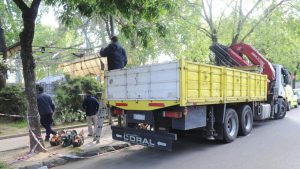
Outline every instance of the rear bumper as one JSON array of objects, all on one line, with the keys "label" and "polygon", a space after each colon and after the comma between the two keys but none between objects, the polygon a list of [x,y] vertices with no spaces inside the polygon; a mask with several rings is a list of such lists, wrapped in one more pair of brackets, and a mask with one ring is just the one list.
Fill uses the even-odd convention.
[{"label": "rear bumper", "polygon": [[171,151],[172,151],[172,143],[177,140],[177,135],[172,133],[165,133],[143,130],[128,128],[116,126],[111,126],[113,139],[126,142],[137,144],[154,148],[162,150]]}]

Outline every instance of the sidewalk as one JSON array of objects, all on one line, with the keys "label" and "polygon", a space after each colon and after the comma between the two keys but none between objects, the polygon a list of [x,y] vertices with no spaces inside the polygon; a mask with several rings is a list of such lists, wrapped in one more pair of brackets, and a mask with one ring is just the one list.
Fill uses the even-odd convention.
[{"label": "sidewalk", "polygon": [[[59,127],[53,126],[53,129],[57,131],[60,130],[71,129],[76,128],[85,127],[88,125],[85,123],[82,124],[74,125]],[[28,132],[22,132],[24,133],[13,134],[0,136],[0,140],[11,138],[14,138],[24,136],[28,136]],[[41,128],[41,132],[44,133],[45,133],[45,130],[42,126]]]},{"label": "sidewalk", "polygon": [[[87,155],[92,154],[96,154],[103,150],[108,151],[114,151],[112,150],[105,150],[118,145],[124,144],[124,142],[120,142],[112,139],[110,126],[105,125],[102,130],[100,141],[99,145],[94,142],[92,137],[87,137],[87,127],[75,128],[78,132],[84,129],[84,134],[85,142],[81,147],[73,148],[73,146],[65,147],[60,146],[62,145],[52,147],[49,142],[45,142],[45,147],[48,151],[44,153],[35,154],[26,160],[16,160],[26,155],[29,150],[28,146],[29,144],[29,136],[23,136],[19,137],[0,140],[0,161],[3,161],[9,164],[13,163],[12,166],[14,168],[18,168],[20,167],[36,165],[40,167],[45,165],[50,166],[53,164],[48,164],[51,160],[57,163],[57,159],[62,160],[66,163],[67,161],[62,158],[63,156],[83,154]],[[71,128],[67,130],[72,130]]]},{"label": "sidewalk", "polygon": [[[8,138],[4,139],[0,139],[0,152],[2,152],[7,151],[20,149],[25,148],[29,146],[29,137],[27,133],[24,137],[23,134],[21,136],[17,137]],[[90,139],[92,142],[92,138],[91,137],[87,137],[87,127],[78,127],[74,128],[70,128],[65,130],[77,130],[77,132],[79,132],[83,129],[84,130],[84,134],[86,142],[88,142]],[[108,127],[107,128],[107,124],[103,129],[101,136],[103,139],[103,137],[107,137],[107,133],[105,133]],[[42,138],[45,138],[45,134],[43,131]],[[109,134],[111,137],[111,133],[109,130]]]}]

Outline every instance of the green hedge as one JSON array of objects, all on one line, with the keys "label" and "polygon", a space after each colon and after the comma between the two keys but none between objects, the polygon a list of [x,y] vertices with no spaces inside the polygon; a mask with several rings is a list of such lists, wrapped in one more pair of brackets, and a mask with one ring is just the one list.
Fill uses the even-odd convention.
[{"label": "green hedge", "polygon": [[[16,115],[26,115],[26,102],[25,95],[21,86],[17,85],[8,85],[0,91],[0,112],[5,114]],[[19,119],[22,120],[21,118],[7,118],[17,120]]]},{"label": "green hedge", "polygon": [[55,89],[55,101],[57,109],[57,115],[59,119],[63,122],[70,122],[75,120],[75,119],[80,121],[81,114],[82,110],[82,103],[84,96],[84,91],[89,90],[95,95],[99,92],[103,90],[100,84],[96,79],[91,77],[73,78],[67,77],[65,83],[59,86]]}]

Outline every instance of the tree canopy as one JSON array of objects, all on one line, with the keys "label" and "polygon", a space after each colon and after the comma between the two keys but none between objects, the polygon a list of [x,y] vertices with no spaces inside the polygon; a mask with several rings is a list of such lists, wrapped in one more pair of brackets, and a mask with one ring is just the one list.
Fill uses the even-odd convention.
[{"label": "tree canopy", "polygon": [[[299,4],[298,0],[293,1],[287,0],[255,0],[251,1],[239,0],[225,0],[219,1],[205,0],[151,0],[126,0],[122,1],[96,0],[89,1],[85,0],[46,0],[40,9],[40,16],[52,8],[60,22],[59,27],[54,27],[42,25],[40,17],[37,17],[36,35],[32,44],[37,48],[44,46],[49,53],[34,52],[34,56],[37,61],[37,79],[43,78],[49,70],[51,74],[59,73],[56,68],[61,61],[75,58],[70,56],[71,50],[65,50],[53,61],[53,50],[62,51],[58,48],[65,48],[69,47],[91,49],[96,52],[107,44],[109,38],[113,33],[118,35],[122,45],[126,48],[129,58],[129,66],[182,58],[200,62],[209,62],[209,47],[213,41],[228,45],[236,42],[243,41],[252,45],[272,62],[281,64],[289,68],[291,72],[297,71],[298,55],[296,48],[299,40]],[[3,21],[3,26],[8,45],[18,41],[18,33],[21,29],[21,14],[16,5],[8,1],[2,1],[0,5],[1,10],[0,17]],[[49,64],[48,60],[52,61],[50,68],[45,69]],[[49,47],[56,47],[58,49],[49,50]],[[287,57],[291,59],[283,59]]]}]

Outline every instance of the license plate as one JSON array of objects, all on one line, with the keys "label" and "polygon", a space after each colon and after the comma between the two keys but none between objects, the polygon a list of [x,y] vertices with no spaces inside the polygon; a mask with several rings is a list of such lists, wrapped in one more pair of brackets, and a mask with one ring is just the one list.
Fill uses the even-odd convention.
[{"label": "license plate", "polygon": [[145,115],[141,114],[133,114],[133,119],[138,120],[145,120]]}]

